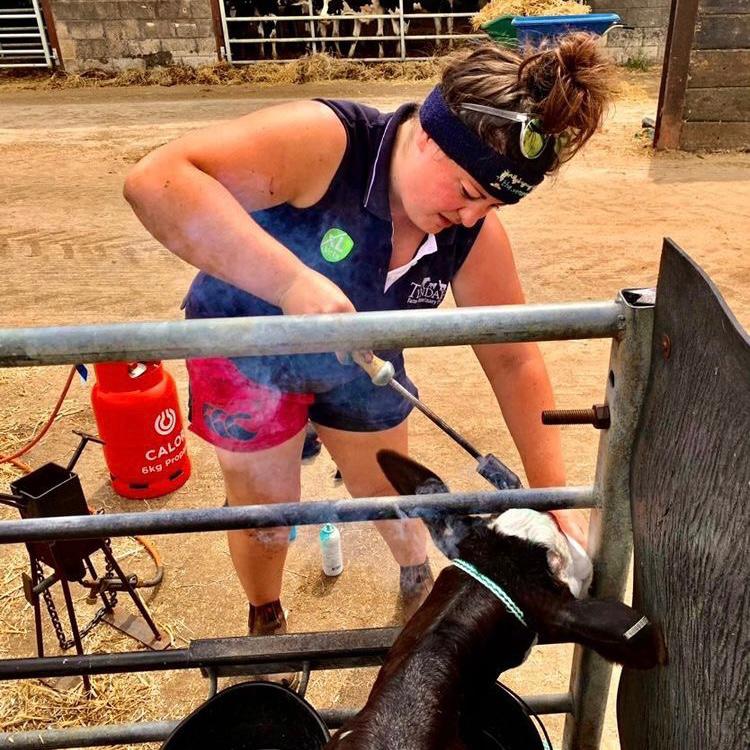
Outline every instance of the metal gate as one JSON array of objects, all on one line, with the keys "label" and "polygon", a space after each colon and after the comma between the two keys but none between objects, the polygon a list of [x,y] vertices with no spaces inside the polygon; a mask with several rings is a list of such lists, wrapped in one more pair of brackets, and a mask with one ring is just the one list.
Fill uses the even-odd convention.
[{"label": "metal gate", "polygon": [[[412,0],[400,0],[393,10],[385,10],[378,0],[362,6],[359,11],[352,11],[347,4],[341,12],[329,11],[329,0],[219,0],[219,6],[224,39],[223,52],[226,60],[235,64],[246,64],[270,60],[292,60],[309,53],[327,52],[336,56],[364,61],[425,60],[432,59],[442,46],[448,47],[456,41],[486,37],[473,31],[469,20],[477,12],[412,12],[420,6]],[[445,5],[453,9],[454,0],[445,0]],[[266,7],[276,11],[272,16]]]},{"label": "metal gate", "polygon": [[[0,368],[128,359],[139,360],[388,349],[425,346],[596,338],[612,338],[611,357],[605,384],[612,425],[601,433],[594,486],[507,490],[482,493],[458,493],[247,506],[0,521],[0,544],[20,542],[281,526],[416,517],[434,512],[487,513],[518,507],[546,510],[568,507],[592,508],[590,551],[595,573],[591,596],[623,599],[632,544],[630,520],[630,458],[650,363],[654,301],[640,290],[622,291],[615,302],[465,308],[461,310],[396,311],[337,314],[335,327],[328,316],[206,319],[155,323],[132,323],[75,327],[0,330]],[[379,665],[396,634],[393,629],[368,629],[291,635],[259,637],[214,638],[192,641],[188,648],[165,651],[0,659],[0,680],[173,669],[202,669],[215,692],[217,677],[236,667],[258,673]],[[599,746],[612,667],[599,655],[576,645],[569,689],[567,693],[529,697],[535,711],[567,714],[563,750],[592,750]],[[174,721],[0,734],[0,747],[18,750],[108,745],[165,739],[174,728]],[[323,711],[326,721],[334,727],[347,717],[338,711]]]},{"label": "metal gate", "polygon": [[56,64],[55,54],[48,42],[44,19],[38,0],[0,0],[0,68],[19,68],[40,67],[53,68]]}]

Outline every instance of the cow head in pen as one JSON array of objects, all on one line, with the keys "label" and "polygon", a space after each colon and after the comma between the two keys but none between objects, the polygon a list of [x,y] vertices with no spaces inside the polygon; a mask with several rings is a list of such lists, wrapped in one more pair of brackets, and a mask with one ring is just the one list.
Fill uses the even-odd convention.
[{"label": "cow head in pen", "polygon": [[[513,509],[492,517],[439,515],[424,519],[435,544],[449,559],[465,561],[504,589],[526,615],[530,627],[545,641],[575,642],[593,649],[609,660],[637,668],[649,668],[666,662],[666,654],[660,630],[630,607],[618,601],[575,597],[585,595],[590,580],[582,586],[580,570],[572,557],[568,541],[550,515],[526,509]],[[448,488],[440,478],[427,468],[394,452],[379,451],[378,461],[386,476],[400,494],[409,495],[448,492]]]}]

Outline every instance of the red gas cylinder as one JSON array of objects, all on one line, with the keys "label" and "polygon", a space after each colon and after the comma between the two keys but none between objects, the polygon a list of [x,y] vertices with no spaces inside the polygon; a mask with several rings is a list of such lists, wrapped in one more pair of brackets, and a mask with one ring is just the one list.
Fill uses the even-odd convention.
[{"label": "red gas cylinder", "polygon": [[191,470],[175,382],[160,362],[135,363],[117,362],[94,364],[97,381],[92,390],[92,404],[99,435],[105,443],[103,448],[113,487],[117,493],[127,498],[142,499],[159,497],[177,489],[187,481]]}]

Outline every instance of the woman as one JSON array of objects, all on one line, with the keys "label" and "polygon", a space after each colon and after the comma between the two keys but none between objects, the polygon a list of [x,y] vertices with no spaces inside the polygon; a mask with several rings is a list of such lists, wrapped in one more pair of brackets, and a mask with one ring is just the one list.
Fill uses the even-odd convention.
[{"label": "woman", "polygon": [[[276,106],[184,136],[146,156],[127,177],[124,194],[147,229],[171,251],[200,269],[186,300],[187,317],[328,313],[437,307],[450,284],[458,306],[517,304],[525,302],[509,244],[495,209],[518,201],[578,150],[599,127],[608,98],[607,67],[592,36],[573,33],[556,46],[518,54],[490,42],[459,54],[447,64],[440,82],[421,107],[408,103],[390,115],[346,101],[301,101]],[[230,505],[283,502],[300,497],[300,455],[309,416],[354,497],[395,494],[374,460],[378,448],[408,452],[406,419],[411,407],[389,389],[376,388],[358,367],[342,365],[332,354],[189,361],[192,430],[215,446]],[[564,486],[565,476],[558,431],[539,424],[539,412],[554,406],[549,380],[537,345],[520,343],[474,347],[518,447],[530,486]],[[285,618],[279,599],[287,545],[287,528],[228,532],[232,559],[249,601],[249,631],[258,635],[285,631]],[[377,526],[401,568],[401,590],[407,614],[418,606],[432,585],[421,520],[377,522]],[[555,517],[569,536],[585,542],[585,519],[579,511],[559,511]],[[404,372],[401,352],[378,352],[395,363],[398,381],[417,392]]]}]

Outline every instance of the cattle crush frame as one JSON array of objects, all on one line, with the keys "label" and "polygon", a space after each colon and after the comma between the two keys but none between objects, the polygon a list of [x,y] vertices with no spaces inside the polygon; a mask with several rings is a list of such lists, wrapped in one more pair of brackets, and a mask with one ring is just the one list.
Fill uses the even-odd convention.
[{"label": "cattle crush frame", "polygon": [[[631,499],[632,457],[654,359],[662,349],[660,334],[654,330],[654,311],[662,297],[659,286],[656,305],[650,290],[623,290],[614,302],[474,308],[446,311],[368,313],[320,316],[202,320],[49,328],[0,330],[0,367],[106,361],[321,352],[503,342],[612,338],[612,346],[605,387],[612,425],[601,432],[593,486],[306,502],[287,504],[0,521],[0,543],[8,543],[316,524],[424,516],[435,509],[447,513],[491,513],[518,506],[546,510],[570,507],[592,508],[589,550],[595,567],[591,596],[623,598],[632,548]],[[200,668],[214,692],[218,675],[232,674],[232,669],[262,674],[294,670],[329,669],[379,665],[398,631],[395,627],[260,637],[211,638],[192,641],[187,648],[156,652],[135,652],[0,660],[0,680]],[[537,713],[566,713],[564,750],[594,750],[599,747],[612,667],[592,651],[575,646],[568,693],[527,697]],[[164,721],[0,734],[0,748],[66,748],[164,740],[178,723]],[[331,727],[339,726],[352,711],[322,710],[321,714]],[[661,261],[691,262],[668,240]],[[659,621],[668,613],[641,607],[647,615]]]}]

